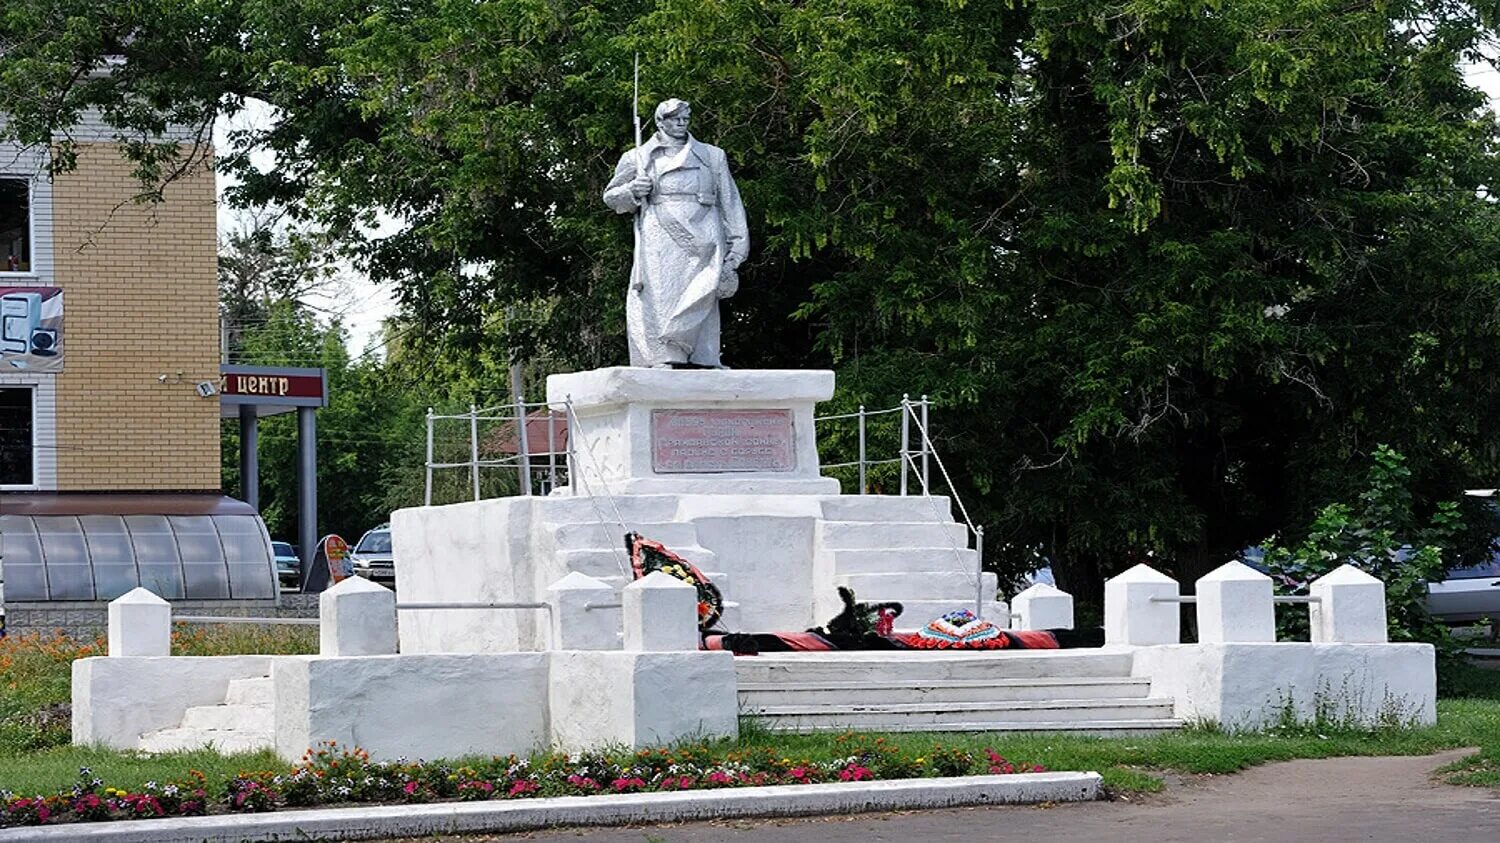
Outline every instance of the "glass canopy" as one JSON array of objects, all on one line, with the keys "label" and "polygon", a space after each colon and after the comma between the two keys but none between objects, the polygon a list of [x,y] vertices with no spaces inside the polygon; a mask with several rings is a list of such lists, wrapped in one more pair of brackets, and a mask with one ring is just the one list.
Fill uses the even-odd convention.
[{"label": "glass canopy", "polygon": [[276,596],[276,578],[270,540],[259,517],[246,514],[158,515],[154,514],[0,515],[0,556],[7,602],[112,600],[140,585],[166,599],[268,599]]}]

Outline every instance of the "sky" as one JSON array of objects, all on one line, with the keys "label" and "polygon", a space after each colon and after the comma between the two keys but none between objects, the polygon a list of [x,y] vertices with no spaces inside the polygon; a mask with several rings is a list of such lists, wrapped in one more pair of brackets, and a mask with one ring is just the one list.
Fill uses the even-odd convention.
[{"label": "sky", "polygon": [[[347,333],[347,345],[353,355],[363,354],[373,343],[378,343],[383,320],[395,313],[396,306],[393,290],[387,286],[376,284],[349,266],[345,266],[341,275],[342,283],[326,292],[309,296],[306,303],[325,314],[337,314],[342,320]],[[214,128],[215,144],[218,149],[228,149],[228,133],[234,129],[251,127],[265,123],[272,116],[270,107],[258,101],[249,100],[245,110],[231,118],[220,119]],[[220,198],[218,206],[218,227],[221,240],[229,234],[246,227],[247,216],[224,200],[224,192],[237,183],[233,178],[219,172],[217,185]],[[268,151],[253,155],[256,166],[265,170],[275,165],[274,157]],[[374,234],[394,233],[396,225],[394,219],[381,226]],[[373,356],[383,356],[383,348],[377,348],[370,352]]]}]

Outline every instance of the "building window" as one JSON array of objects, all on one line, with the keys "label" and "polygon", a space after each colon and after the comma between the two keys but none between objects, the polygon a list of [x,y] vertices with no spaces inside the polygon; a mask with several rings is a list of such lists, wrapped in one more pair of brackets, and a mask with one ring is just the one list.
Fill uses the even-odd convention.
[{"label": "building window", "polygon": [[0,178],[0,273],[11,272],[28,273],[32,271],[32,253],[29,186],[27,180],[12,178]]},{"label": "building window", "polygon": [[34,471],[34,389],[27,388],[0,388],[0,487],[11,486],[30,487],[35,484]]}]

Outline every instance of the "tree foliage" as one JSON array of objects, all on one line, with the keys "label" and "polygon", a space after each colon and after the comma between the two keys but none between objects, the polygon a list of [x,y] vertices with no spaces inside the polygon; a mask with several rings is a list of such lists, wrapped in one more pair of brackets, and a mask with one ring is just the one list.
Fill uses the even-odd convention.
[{"label": "tree foliage", "polygon": [[[1263,536],[1305,521],[1323,501],[1342,499],[1377,441],[1405,454],[1418,511],[1496,473],[1500,380],[1500,228],[1488,186],[1496,183],[1496,119],[1457,64],[1479,59],[1496,34],[1496,4],[1422,0],[747,0],[12,0],[0,14],[0,100],[11,114],[5,135],[43,143],[91,107],[120,130],[146,181],[170,178],[178,147],[148,141],[167,122],[196,127],[255,98],[274,107],[268,126],[242,131],[218,163],[238,178],[236,201],[290,206],[340,237],[373,276],[398,285],[413,358],[507,361],[513,352],[576,367],[619,362],[630,231],[597,201],[615,155],[629,144],[630,57],[641,52],[644,108],[670,94],[694,101],[695,133],[728,149],[751,217],[753,252],[726,318],[726,358],[738,366],[837,366],[841,407],[890,405],[901,392],[932,394],[941,449],[988,532],[991,556],[1005,574],[1049,558],[1063,587],[1094,597],[1100,576],[1152,553],[1191,579]],[[368,237],[379,212],[401,222],[395,235]],[[88,73],[106,53],[125,57],[109,75]],[[273,150],[275,167],[256,168],[250,148]]]},{"label": "tree foliage", "polygon": [[[1434,643],[1444,660],[1461,661],[1462,649],[1443,626],[1427,612],[1428,583],[1442,579],[1446,568],[1443,549],[1458,546],[1464,526],[1456,502],[1441,502],[1427,523],[1418,520],[1410,487],[1411,477],[1403,456],[1383,444],[1374,450],[1365,486],[1356,503],[1336,502],[1321,508],[1304,538],[1295,545],[1285,545],[1272,536],[1263,545],[1263,562],[1282,592],[1305,595],[1312,581],[1347,563],[1378,577],[1385,585],[1390,640]],[[1307,639],[1307,615],[1290,611],[1277,615],[1283,641]]]}]

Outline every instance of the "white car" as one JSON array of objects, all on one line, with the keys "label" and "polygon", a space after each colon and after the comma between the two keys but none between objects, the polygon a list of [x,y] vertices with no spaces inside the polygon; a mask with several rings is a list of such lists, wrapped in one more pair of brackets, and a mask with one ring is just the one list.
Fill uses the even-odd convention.
[{"label": "white car", "polygon": [[1452,569],[1443,581],[1429,584],[1428,610],[1435,618],[1447,622],[1500,621],[1500,554],[1479,565]]},{"label": "white car", "polygon": [[394,565],[389,524],[382,524],[365,533],[350,552],[354,573],[364,578],[394,586]]}]

